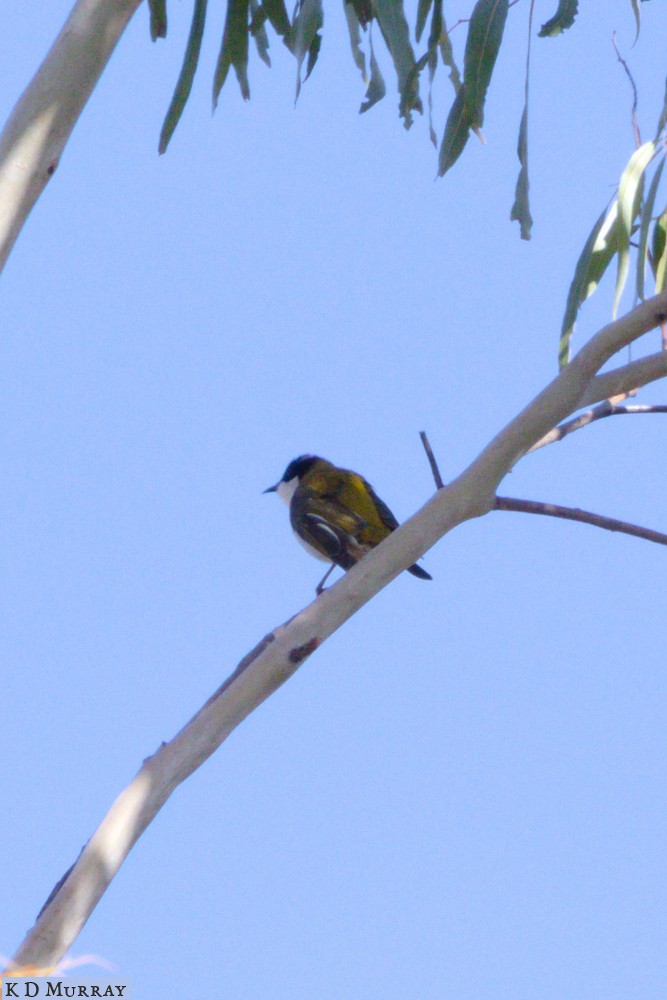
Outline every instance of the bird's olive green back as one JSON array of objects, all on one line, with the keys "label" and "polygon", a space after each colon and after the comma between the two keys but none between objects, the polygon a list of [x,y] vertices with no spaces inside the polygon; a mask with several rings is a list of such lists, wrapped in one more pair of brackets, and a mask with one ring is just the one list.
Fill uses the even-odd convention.
[{"label": "bird's olive green back", "polygon": [[330,503],[337,505],[341,518],[350,513],[357,519],[356,527],[349,531],[360,543],[371,546],[377,545],[398,526],[398,522],[390,510],[380,499],[367,481],[352,471],[341,469],[324,462],[318,463],[303,477],[299,488],[316,495]]}]

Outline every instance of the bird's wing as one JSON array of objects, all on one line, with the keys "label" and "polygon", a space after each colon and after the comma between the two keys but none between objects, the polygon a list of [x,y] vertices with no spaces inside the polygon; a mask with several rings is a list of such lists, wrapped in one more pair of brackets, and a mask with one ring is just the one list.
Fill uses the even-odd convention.
[{"label": "bird's wing", "polygon": [[380,518],[387,528],[394,530],[400,525],[393,513],[379,497],[368,482],[364,480],[367,490],[375,505]]},{"label": "bird's wing", "polygon": [[358,547],[358,537],[366,526],[366,522],[333,496],[314,497],[307,492],[297,488],[290,506],[290,515],[293,528],[305,541],[332,561],[347,569],[363,554],[361,550],[355,559],[349,549]]}]

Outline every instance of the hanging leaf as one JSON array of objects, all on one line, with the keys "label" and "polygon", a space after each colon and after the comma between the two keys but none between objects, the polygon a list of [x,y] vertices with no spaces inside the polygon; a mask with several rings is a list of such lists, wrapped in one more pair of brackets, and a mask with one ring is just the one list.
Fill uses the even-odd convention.
[{"label": "hanging leaf", "polygon": [[384,39],[393,61],[397,73],[400,98],[399,105],[399,114],[404,120],[405,127],[409,128],[412,123],[412,110],[422,111],[422,105],[419,95],[418,75],[415,71],[416,66],[414,52],[410,43],[408,26],[401,4],[393,0],[375,0],[374,11]]},{"label": "hanging leaf", "polygon": [[187,102],[191,89],[198,62],[205,22],[207,5],[207,0],[195,0],[194,11],[183,63],[172,100],[168,109],[161,131],[158,150],[161,155],[165,152]]},{"label": "hanging leaf", "polygon": [[298,0],[292,30],[293,50],[297,60],[297,79],[295,103],[298,99],[302,84],[301,72],[304,59],[308,56],[308,61],[304,82],[311,73],[317,59],[321,43],[321,37],[319,33],[323,24],[323,17],[322,0]]},{"label": "hanging leaf", "polygon": [[463,84],[456,95],[448,116],[440,149],[438,175],[443,176],[449,170],[460,156],[469,138],[471,121],[466,101],[466,85]]},{"label": "hanging leaf", "polygon": [[538,34],[539,37],[555,37],[572,26],[578,12],[578,0],[559,0],[558,8],[555,15],[543,25]]},{"label": "hanging leaf", "polygon": [[645,297],[645,281],[646,263],[648,248],[648,236],[657,192],[665,162],[664,156],[654,174],[648,192],[641,209],[641,216],[637,257],[636,296],[637,300],[643,301]]},{"label": "hanging leaf", "polygon": [[247,73],[248,63],[248,22],[249,4],[248,0],[228,0],[228,5],[222,43],[214,75],[213,92],[213,110],[217,107],[219,95],[227,77],[229,69],[233,65],[237,77],[243,98],[249,101],[250,93]]},{"label": "hanging leaf", "polygon": [[440,38],[440,52],[443,63],[449,70],[449,78],[451,81],[456,94],[462,85],[461,76],[457,65],[454,59],[453,50],[450,37],[443,18],[443,25]]},{"label": "hanging leaf", "polygon": [[365,30],[367,26],[371,23],[373,16],[372,0],[345,0],[345,2],[350,2],[353,6],[361,27]]},{"label": "hanging leaf", "polygon": [[594,291],[616,252],[619,238],[618,203],[615,198],[610,208],[604,210],[593,227],[579,257],[569,292],[562,324],[559,346],[559,366],[563,367],[569,361],[570,343],[579,308]]},{"label": "hanging leaf", "polygon": [[530,240],[533,220],[530,210],[529,197],[528,148],[528,119],[531,51],[533,8],[531,3],[528,18],[528,36],[526,60],[526,69],[524,89],[524,108],[520,126],[517,150],[520,166],[515,192],[515,198],[510,215],[510,221],[519,221],[521,239]]},{"label": "hanging leaf", "polygon": [[640,11],[638,3],[638,0],[630,0],[633,12],[635,18],[636,32],[635,38],[633,44],[635,44],[639,37],[640,31]]},{"label": "hanging leaf", "polygon": [[321,34],[316,34],[311,43],[308,53],[308,59],[305,76],[304,77],[304,82],[309,78],[318,58],[321,46],[322,38]]},{"label": "hanging leaf", "polygon": [[150,35],[153,42],[160,38],[165,38],[167,34],[167,21],[166,0],[148,0],[150,20]]},{"label": "hanging leaf", "polygon": [[[427,103],[428,107],[429,135],[433,145],[437,150],[437,137],[433,123],[433,101],[432,94],[434,77],[437,69],[438,55],[438,49],[444,28],[444,20],[442,10],[442,0],[433,0],[433,12],[426,56],[429,70],[429,86]],[[421,73],[420,61],[417,65],[417,72]]]},{"label": "hanging leaf", "polygon": [[351,50],[354,61],[362,76],[363,81],[367,84],[366,61],[365,55],[361,47],[360,23],[353,5],[349,2],[344,2],[344,9],[346,16],[348,28]]},{"label": "hanging leaf", "polygon": [[364,100],[361,105],[359,111],[360,114],[366,112],[385,96],[386,92],[386,88],[384,80],[376,60],[373,46],[372,35],[370,35],[370,58],[371,76]]},{"label": "hanging leaf", "polygon": [[258,2],[258,0],[250,0],[251,21],[249,30],[255,41],[259,57],[269,67],[271,67],[271,62],[269,54],[269,42],[265,26],[267,18],[266,10]]},{"label": "hanging leaf", "polygon": [[659,217],[656,221],[653,232],[652,247],[653,268],[655,276],[655,290],[656,294],[664,291],[667,283],[667,208]]},{"label": "hanging leaf", "polygon": [[417,13],[415,33],[416,41],[419,42],[423,33],[427,18],[433,2],[433,0],[419,0]]},{"label": "hanging leaf", "polygon": [[471,15],[466,44],[464,63],[464,76],[467,116],[471,127],[481,127],[484,119],[484,106],[489,85],[502,39],[510,0],[478,0]]},{"label": "hanging leaf", "polygon": [[638,216],[640,207],[644,173],[654,154],[655,144],[651,141],[644,144],[635,151],[621,177],[618,195],[618,218],[620,223],[618,245],[618,262],[617,277],[611,317],[616,318],[619,303],[629,272],[630,242],[635,220]]},{"label": "hanging leaf", "polygon": [[655,139],[656,143],[663,131],[667,122],[667,83],[666,81],[665,95],[663,101],[663,106],[660,114],[656,131]]},{"label": "hanging leaf", "polygon": [[291,36],[291,27],[289,17],[285,7],[284,0],[263,0],[262,6],[265,11],[269,21],[276,32],[283,40],[288,47],[292,49]]},{"label": "hanging leaf", "polygon": [[528,154],[527,132],[528,106],[526,102],[523,113],[520,128],[517,152],[520,163],[520,168],[515,191],[515,198],[510,215],[510,221],[519,221],[521,238],[526,241],[530,240],[533,221],[530,210],[529,197]]}]

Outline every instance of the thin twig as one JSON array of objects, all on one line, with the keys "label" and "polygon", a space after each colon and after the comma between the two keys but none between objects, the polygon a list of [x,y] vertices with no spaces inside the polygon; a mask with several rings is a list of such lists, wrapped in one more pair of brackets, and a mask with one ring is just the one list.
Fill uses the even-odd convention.
[{"label": "thin twig", "polygon": [[536,514],[581,522],[615,532],[623,533],[662,545],[667,545],[667,534],[656,531],[623,521],[575,508],[566,507],[549,503],[516,499],[504,497],[496,497],[494,509]]},{"label": "thin twig", "polygon": [[629,415],[667,413],[667,405],[643,405],[639,404],[621,405],[606,400],[599,405],[556,427],[541,439],[530,449],[529,453],[561,440],[572,432],[583,428],[598,420],[615,415]]},{"label": "thin twig", "polygon": [[437,489],[443,489],[445,484],[443,480],[435,457],[429,442],[427,435],[425,431],[420,431],[420,437],[428,458],[435,483]]},{"label": "thin twig", "polygon": [[614,31],[612,35],[612,43],[618,60],[623,67],[632,87],[633,93],[632,118],[632,125],[635,139],[636,147],[639,148],[641,144],[641,137],[637,119],[638,91],[634,79],[626,61],[620,54],[619,50],[616,43],[616,32]]}]

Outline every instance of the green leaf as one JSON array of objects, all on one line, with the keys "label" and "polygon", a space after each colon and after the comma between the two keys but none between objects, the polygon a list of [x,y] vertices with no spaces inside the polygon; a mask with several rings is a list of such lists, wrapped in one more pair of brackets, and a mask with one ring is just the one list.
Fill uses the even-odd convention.
[{"label": "green leaf", "polygon": [[372,0],[345,0],[345,2],[351,2],[361,26],[364,30],[373,18],[373,13]]},{"label": "green leaf", "polygon": [[440,51],[443,64],[449,68],[449,76],[456,94],[462,85],[461,76],[457,65],[454,59],[453,50],[450,37],[443,18],[443,26],[440,38]]},{"label": "green leaf", "polygon": [[291,48],[291,27],[289,18],[283,0],[264,0],[262,5],[272,26],[278,35],[282,37],[286,45]]},{"label": "green leaf", "polygon": [[365,83],[367,82],[366,61],[365,55],[361,47],[360,23],[353,5],[346,0],[344,4],[344,10],[346,15],[351,49],[353,58],[356,65],[360,72]]},{"label": "green leaf", "polygon": [[384,39],[393,61],[397,73],[400,98],[399,105],[399,114],[404,120],[405,127],[409,128],[412,123],[412,110],[422,111],[422,105],[419,95],[419,86],[414,53],[409,38],[409,30],[401,3],[396,0],[375,0],[374,11]]},{"label": "green leaf", "polygon": [[418,43],[420,41],[433,0],[419,0],[417,14],[415,34],[416,40]]},{"label": "green leaf", "polygon": [[518,157],[521,165],[516,186],[514,203],[511,210],[510,221],[519,221],[522,240],[530,240],[533,221],[530,210],[529,199],[528,153],[527,132],[528,106],[526,102],[521,121],[517,151]]},{"label": "green leaf", "polygon": [[466,86],[464,82],[456,95],[448,116],[440,149],[438,175],[442,176],[449,170],[460,156],[469,138],[471,122],[466,102]]},{"label": "green leaf", "polygon": [[560,34],[567,29],[572,26],[578,12],[578,0],[559,0],[558,8],[555,15],[543,25],[538,34],[539,37],[554,37]]},{"label": "green leaf", "polygon": [[316,34],[311,43],[308,53],[308,61],[304,81],[308,79],[316,63],[321,47],[322,36],[318,33]]},{"label": "green leaf", "polygon": [[432,143],[437,150],[437,137],[433,123],[433,101],[432,96],[433,82],[437,68],[438,56],[438,48],[445,26],[442,9],[443,0],[434,0],[431,28],[428,41],[427,58],[429,70],[428,110],[429,128],[429,135]]},{"label": "green leaf", "polygon": [[579,257],[569,292],[561,329],[561,336],[559,344],[559,366],[563,367],[569,361],[570,341],[574,329],[579,308],[594,291],[617,250],[618,231],[620,225],[618,221],[618,202],[615,198],[610,208],[604,210],[593,227]]},{"label": "green leaf", "polygon": [[648,249],[648,236],[657,192],[665,162],[664,156],[654,174],[645,200],[642,205],[637,258],[636,295],[637,300],[643,301],[645,297],[645,283],[646,261]]},{"label": "green leaf", "polygon": [[655,289],[656,295],[664,290],[666,285],[667,271],[667,208],[655,222],[653,233],[652,245],[653,268],[655,276]]},{"label": "green leaf", "polygon": [[228,0],[227,13],[221,47],[214,75],[213,92],[213,105],[214,111],[217,106],[219,95],[227,77],[230,66],[234,67],[243,98],[249,101],[250,93],[247,73],[248,63],[248,40],[249,28],[248,24],[249,4],[248,0]]},{"label": "green leaf", "polygon": [[524,107],[520,127],[517,148],[517,153],[520,164],[520,169],[515,190],[515,197],[510,216],[510,221],[520,221],[520,235],[523,240],[530,240],[533,220],[530,210],[529,195],[528,150],[528,119],[532,30],[533,8],[532,3],[528,15],[528,35],[524,92]]},{"label": "green leaf", "polygon": [[161,131],[158,150],[160,154],[165,152],[182,113],[190,93],[198,62],[205,22],[207,5],[207,0],[195,0],[194,11],[183,63],[172,100],[168,109]]},{"label": "green leaf", "polygon": [[479,127],[483,124],[485,100],[503,35],[510,0],[477,0],[470,19],[464,59],[464,76],[466,109],[470,127]]},{"label": "green leaf", "polygon": [[297,60],[297,79],[295,103],[299,96],[302,84],[301,72],[304,59],[308,54],[308,61],[305,79],[309,76],[318,56],[321,40],[319,33],[323,24],[323,17],[322,0],[298,0],[292,30],[293,50]]},{"label": "green leaf", "polygon": [[630,0],[633,12],[635,19],[636,29],[636,33],[635,38],[633,44],[635,44],[639,37],[640,31],[640,11],[639,6],[637,0]]},{"label": "green leaf", "polygon": [[271,67],[271,62],[269,54],[269,42],[265,26],[267,18],[266,10],[259,4],[258,0],[250,0],[251,21],[249,30],[255,41],[259,57],[269,67]]},{"label": "green leaf", "polygon": [[372,39],[372,34],[370,37],[370,59],[371,75],[365,98],[360,107],[359,113],[365,113],[386,95],[386,88],[384,80],[375,57]]},{"label": "green leaf", "polygon": [[149,11],[150,15],[150,33],[152,41],[156,41],[159,38],[165,38],[167,33],[167,21],[166,0],[148,0]]},{"label": "green leaf", "polygon": [[656,131],[655,139],[656,143],[663,131],[667,122],[667,81],[666,83],[665,94],[663,104]]},{"label": "green leaf", "polygon": [[629,270],[630,244],[634,223],[639,213],[643,184],[643,179],[646,168],[651,161],[655,151],[655,144],[651,141],[644,144],[634,152],[623,173],[619,184],[618,201],[619,211],[618,216],[620,225],[619,234],[617,278],[611,317],[616,318],[618,306],[627,278]]}]

